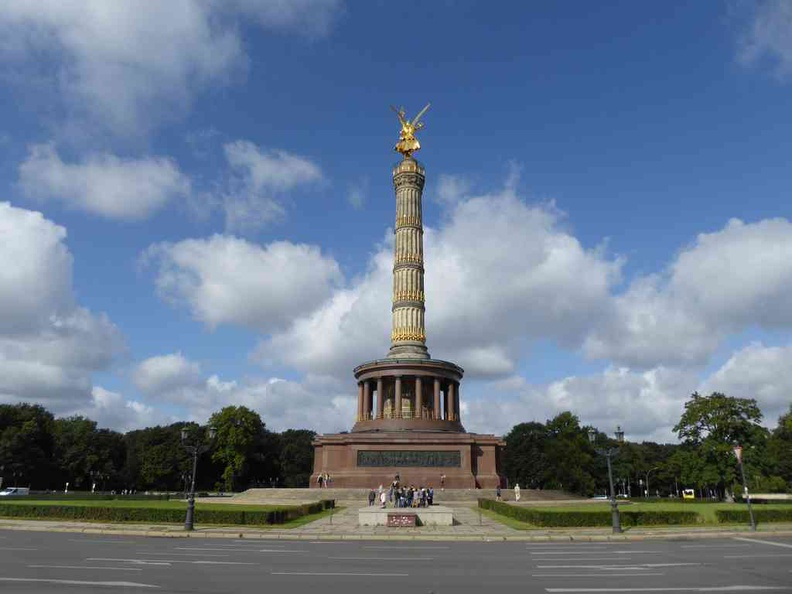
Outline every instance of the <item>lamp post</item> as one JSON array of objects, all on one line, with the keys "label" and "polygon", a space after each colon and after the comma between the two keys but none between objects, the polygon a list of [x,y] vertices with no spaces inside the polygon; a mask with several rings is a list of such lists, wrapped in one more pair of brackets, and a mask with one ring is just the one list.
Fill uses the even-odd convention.
[{"label": "lamp post", "polygon": [[744,492],[744,497],[746,501],[750,519],[750,528],[752,531],[756,531],[756,524],[752,508],[750,496],[747,484],[742,456],[743,450],[742,446],[736,445],[733,450],[738,462],[740,468]]},{"label": "lamp post", "polygon": [[647,499],[650,495],[649,486],[649,477],[651,473],[652,472],[659,469],[659,467],[653,467],[653,468],[646,472],[645,496]]},{"label": "lamp post", "polygon": [[[610,495],[610,502],[612,517],[612,532],[615,534],[622,533],[620,517],[614,486],[611,461],[619,452],[619,447],[598,448],[594,447],[597,454],[605,456],[607,461]],[[618,445],[622,444],[624,439],[624,433],[618,425],[615,434]],[[596,429],[589,429],[589,439],[592,444],[595,444],[596,434]]]},{"label": "lamp post", "polygon": [[191,436],[190,432],[185,426],[181,430],[181,440],[182,446],[190,452],[193,458],[192,469],[190,481],[190,489],[188,499],[188,506],[185,521],[185,530],[190,531],[194,530],[195,494],[195,487],[198,459],[199,455],[207,451],[211,448],[211,441],[216,437],[216,431],[214,427],[209,427],[208,432],[209,443],[201,443],[200,438],[194,435]]}]

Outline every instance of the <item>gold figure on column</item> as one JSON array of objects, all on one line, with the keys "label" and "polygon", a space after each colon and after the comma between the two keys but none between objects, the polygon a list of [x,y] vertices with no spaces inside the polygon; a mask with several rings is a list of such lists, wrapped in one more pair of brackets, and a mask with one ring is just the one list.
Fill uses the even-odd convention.
[{"label": "gold figure on column", "polygon": [[403,107],[397,108],[391,106],[391,108],[397,115],[401,124],[401,129],[399,137],[399,142],[395,145],[394,150],[401,153],[405,158],[410,157],[412,153],[420,149],[421,147],[419,142],[415,136],[415,132],[421,130],[424,126],[423,122],[419,121],[429,108],[431,104],[427,104],[418,114],[414,119],[408,120],[405,116],[405,111]]}]

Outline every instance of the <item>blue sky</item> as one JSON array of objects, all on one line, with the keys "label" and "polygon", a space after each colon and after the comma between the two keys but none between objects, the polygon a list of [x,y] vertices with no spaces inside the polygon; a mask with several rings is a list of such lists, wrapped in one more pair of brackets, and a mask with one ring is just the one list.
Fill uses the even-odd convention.
[{"label": "blue sky", "polygon": [[271,429],[307,427],[323,433],[348,429],[355,413],[353,365],[385,355],[388,349],[391,233],[395,209],[390,177],[399,125],[389,105],[404,105],[412,114],[431,101],[418,157],[428,169],[425,199],[428,345],[433,356],[456,361],[468,370],[462,392],[464,423],[469,430],[503,433],[517,422],[545,419],[567,408],[605,431],[620,423],[632,439],[668,440],[690,392],[718,390],[759,400],[771,426],[791,402],[792,248],[789,199],[792,78],[792,7],[782,0],[698,3],[346,2],[339,0],[205,0],[78,2],[12,0],[0,9],[0,313],[0,402],[40,402],[60,415],[83,414],[121,430],[187,418],[202,422],[222,405],[243,404],[258,410]]}]

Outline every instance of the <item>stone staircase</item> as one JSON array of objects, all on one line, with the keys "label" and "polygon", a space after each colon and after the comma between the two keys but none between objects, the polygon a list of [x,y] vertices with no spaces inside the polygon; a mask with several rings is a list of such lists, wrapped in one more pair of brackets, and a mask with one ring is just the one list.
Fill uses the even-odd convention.
[{"label": "stone staircase", "polygon": [[[314,502],[323,499],[334,499],[340,505],[366,505],[369,489],[348,489],[334,488],[312,489],[284,489],[250,489],[224,501],[224,503],[249,505],[254,504],[297,504]],[[435,489],[435,503],[442,505],[464,504],[475,505],[478,498],[494,498],[494,491],[478,489],[447,489],[443,491]],[[520,504],[569,501],[581,502],[582,498],[561,491],[522,489]],[[503,489],[503,500],[514,502],[514,494],[512,490]]]}]

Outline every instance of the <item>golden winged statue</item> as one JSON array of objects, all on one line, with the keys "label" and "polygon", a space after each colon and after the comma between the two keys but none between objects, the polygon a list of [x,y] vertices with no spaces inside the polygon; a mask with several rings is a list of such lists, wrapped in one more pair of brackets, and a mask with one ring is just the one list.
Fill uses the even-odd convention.
[{"label": "golden winged statue", "polygon": [[424,127],[423,122],[420,122],[420,118],[424,115],[431,105],[427,104],[412,120],[408,120],[405,116],[405,111],[402,106],[398,109],[391,105],[391,108],[397,115],[401,124],[401,129],[399,137],[399,142],[395,145],[394,150],[401,153],[405,158],[410,157],[413,152],[420,150],[421,146],[415,135],[416,132]]}]

